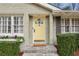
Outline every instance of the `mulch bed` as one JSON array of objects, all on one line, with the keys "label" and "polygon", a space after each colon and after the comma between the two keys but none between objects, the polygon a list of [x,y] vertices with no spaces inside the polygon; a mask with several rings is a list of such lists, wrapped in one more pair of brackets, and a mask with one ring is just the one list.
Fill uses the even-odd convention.
[{"label": "mulch bed", "polygon": [[19,56],[21,56],[25,53],[23,52],[21,52],[20,51]]},{"label": "mulch bed", "polygon": [[79,50],[78,50],[74,52],[74,56],[79,56]]}]

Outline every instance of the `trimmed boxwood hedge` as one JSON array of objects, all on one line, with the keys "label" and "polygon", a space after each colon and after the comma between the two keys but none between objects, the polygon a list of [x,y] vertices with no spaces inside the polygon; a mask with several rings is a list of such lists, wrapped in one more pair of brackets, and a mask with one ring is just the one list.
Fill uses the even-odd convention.
[{"label": "trimmed boxwood hedge", "polygon": [[[0,56],[18,56],[20,51],[20,45],[23,41],[24,43],[24,38],[22,37],[16,36],[12,37],[6,36],[0,36],[0,40],[1,38],[0,43]],[[8,41],[12,39],[15,41],[13,41]],[[14,40],[14,39],[15,39],[16,40]]]},{"label": "trimmed boxwood hedge", "polygon": [[19,45],[21,44],[18,42],[0,42],[0,56],[18,56],[20,51]]},{"label": "trimmed boxwood hedge", "polygon": [[65,34],[58,34],[57,37],[58,50],[58,54],[61,56],[70,56],[74,55],[74,52],[79,49],[79,34],[77,33],[69,33]]}]

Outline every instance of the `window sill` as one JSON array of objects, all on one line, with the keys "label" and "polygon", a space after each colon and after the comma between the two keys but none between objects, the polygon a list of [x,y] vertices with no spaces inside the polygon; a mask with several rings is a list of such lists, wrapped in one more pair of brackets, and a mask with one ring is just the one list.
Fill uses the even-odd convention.
[{"label": "window sill", "polygon": [[19,41],[16,39],[0,39],[1,43],[3,41],[9,41],[18,42],[16,41],[20,42],[23,42],[23,39],[20,39]]},{"label": "window sill", "polygon": [[79,33],[79,32],[64,32],[62,33],[61,34],[73,33]]}]

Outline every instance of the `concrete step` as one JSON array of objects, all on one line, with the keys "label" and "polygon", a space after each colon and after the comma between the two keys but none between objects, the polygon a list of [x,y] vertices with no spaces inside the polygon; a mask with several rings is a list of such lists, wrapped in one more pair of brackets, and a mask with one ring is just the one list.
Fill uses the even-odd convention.
[{"label": "concrete step", "polygon": [[53,45],[50,45],[46,46],[35,47],[31,46],[33,47],[27,47],[26,50],[25,50],[23,55],[26,56],[58,56],[57,51],[57,50]]},{"label": "concrete step", "polygon": [[56,53],[45,53],[47,54],[41,53],[24,53],[23,56],[58,56],[58,54]]},{"label": "concrete step", "polygon": [[33,53],[38,52],[38,53],[41,52],[57,52],[56,46],[55,48],[53,45],[50,45],[46,46],[35,47],[31,46],[33,47],[27,47],[25,50],[26,53],[30,52],[28,53],[33,52],[35,52]]}]

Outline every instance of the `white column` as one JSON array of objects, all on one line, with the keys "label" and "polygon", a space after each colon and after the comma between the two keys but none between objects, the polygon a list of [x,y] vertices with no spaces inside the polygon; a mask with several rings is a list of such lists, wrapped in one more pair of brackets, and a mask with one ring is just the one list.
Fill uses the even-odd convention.
[{"label": "white column", "polygon": [[56,19],[53,18],[53,44],[57,45],[57,41],[56,32]]},{"label": "white column", "polygon": [[24,16],[24,36],[26,44],[25,42],[25,44],[29,45],[30,44],[29,41],[29,17],[28,13],[25,13]]},{"label": "white column", "polygon": [[69,17],[70,24],[69,28],[70,26],[69,30],[72,34],[72,19],[70,18]]},{"label": "white column", "polygon": [[2,26],[3,20],[1,16],[1,33],[2,35],[2,30],[3,30],[2,28],[3,24]]},{"label": "white column", "polygon": [[30,44],[29,33],[29,17],[28,13],[24,13],[23,22],[24,27],[23,28],[24,37],[24,41],[21,45],[20,47],[21,51],[25,51],[29,46],[30,48]]},{"label": "white column", "polygon": [[63,29],[63,33],[65,33],[65,18],[62,20],[64,20],[64,24],[62,25],[64,25]]},{"label": "white column", "polygon": [[14,16],[11,16],[11,35],[14,35]]},{"label": "white column", "polygon": [[54,38],[53,38],[55,34],[54,31],[53,27],[54,29],[53,24],[53,15],[51,13],[49,16],[49,30],[50,28],[49,32],[50,30],[49,34],[50,40],[49,39],[49,44],[53,44],[54,42]]},{"label": "white column", "polygon": [[74,19],[74,33],[75,31],[75,17]]}]

